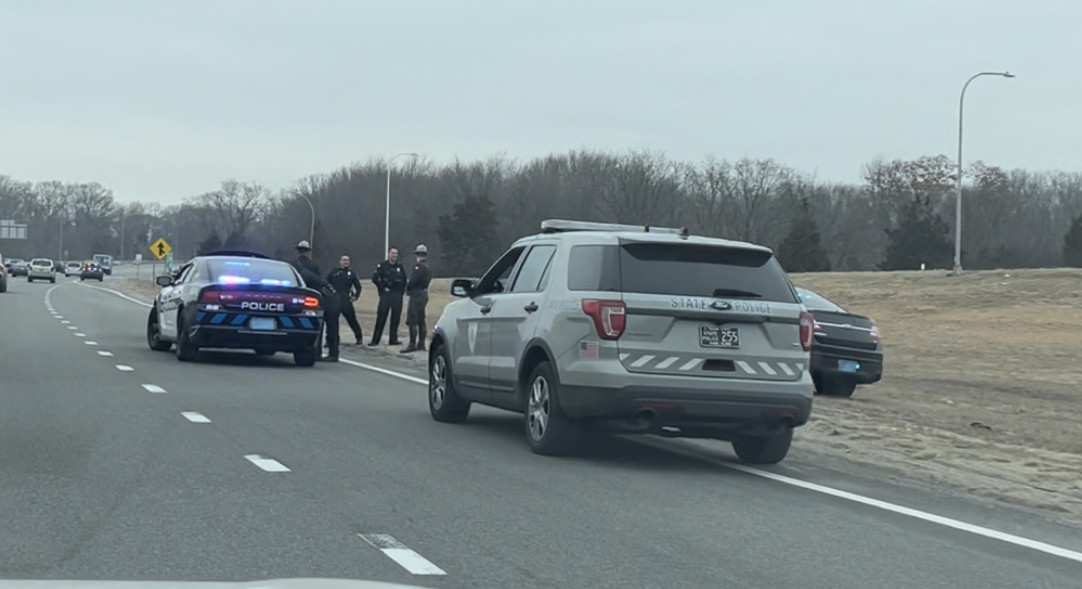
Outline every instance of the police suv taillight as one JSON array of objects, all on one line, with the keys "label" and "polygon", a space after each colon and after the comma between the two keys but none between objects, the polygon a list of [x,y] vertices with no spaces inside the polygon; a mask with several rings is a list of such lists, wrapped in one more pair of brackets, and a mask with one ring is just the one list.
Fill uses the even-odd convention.
[{"label": "police suv taillight", "polygon": [[799,337],[801,346],[804,351],[810,351],[812,347],[813,341],[814,328],[816,323],[812,314],[807,312],[801,312],[799,320]]},{"label": "police suv taillight", "polygon": [[583,312],[592,318],[599,337],[606,340],[618,340],[624,332],[626,327],[626,307],[623,301],[613,300],[584,299],[582,303]]}]

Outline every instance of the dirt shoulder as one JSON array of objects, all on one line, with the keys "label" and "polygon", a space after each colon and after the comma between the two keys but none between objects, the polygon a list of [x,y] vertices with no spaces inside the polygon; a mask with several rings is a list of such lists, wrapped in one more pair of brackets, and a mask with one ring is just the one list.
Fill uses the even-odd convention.
[{"label": "dirt shoulder", "polygon": [[[812,420],[800,434],[793,453],[840,465],[849,460],[918,482],[951,487],[971,494],[1058,513],[1062,518],[1082,523],[1082,373],[1082,270],[1032,270],[1001,272],[976,272],[953,278],[941,272],[879,273],[834,273],[793,275],[794,283],[816,291],[853,312],[870,316],[881,326],[885,339],[885,376],[881,383],[859,388],[852,399],[817,398]],[[411,365],[424,365],[424,354],[403,355],[388,345],[386,333],[380,347],[343,346],[342,356],[359,360],[376,356]],[[451,299],[447,280],[433,282],[428,310],[430,329]],[[367,340],[375,320],[376,295],[367,287],[355,307]],[[111,285],[148,301],[158,290],[150,281],[117,280]],[[343,321],[343,342],[353,342],[353,336]],[[404,324],[399,339],[406,340]]]}]

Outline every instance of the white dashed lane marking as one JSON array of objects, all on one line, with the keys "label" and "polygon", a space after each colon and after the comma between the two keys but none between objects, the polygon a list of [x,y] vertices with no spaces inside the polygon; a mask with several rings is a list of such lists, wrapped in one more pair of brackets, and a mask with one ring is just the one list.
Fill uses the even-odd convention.
[{"label": "white dashed lane marking", "polygon": [[72,326],[70,325],[66,327],[68,328],[66,329],[71,330],[73,331],[78,329],[77,326]]},{"label": "white dashed lane marking", "polygon": [[245,458],[261,469],[268,472],[290,472],[289,468],[274,459],[267,458],[257,454],[245,455]]},{"label": "white dashed lane marking", "polygon": [[185,411],[180,414],[189,421],[195,423],[211,423],[211,420],[204,415],[198,412],[190,411]]},{"label": "white dashed lane marking", "polygon": [[[65,324],[70,324],[70,321],[68,320],[62,320],[61,323],[67,325]],[[58,317],[59,319],[59,316]]]},{"label": "white dashed lane marking", "polygon": [[94,346],[98,345],[96,341],[92,341],[88,340],[84,342],[87,345]]},{"label": "white dashed lane marking", "polygon": [[383,553],[413,575],[447,575],[445,571],[433,563],[429,561],[388,534],[358,534],[363,540]]},{"label": "white dashed lane marking", "polygon": [[86,335],[85,333],[77,332],[73,334],[76,337],[86,337]]},{"label": "white dashed lane marking", "polygon": [[134,368],[130,366],[126,365],[119,364],[115,366],[119,371],[126,372],[130,372],[134,370]]},{"label": "white dashed lane marking", "polygon": [[98,351],[99,356],[106,357],[112,357],[114,353],[107,351],[105,351],[101,350],[103,351]]},{"label": "white dashed lane marking", "polygon": [[143,384],[142,387],[148,392],[152,393],[161,394],[166,393],[165,389],[157,385],[151,384]]}]

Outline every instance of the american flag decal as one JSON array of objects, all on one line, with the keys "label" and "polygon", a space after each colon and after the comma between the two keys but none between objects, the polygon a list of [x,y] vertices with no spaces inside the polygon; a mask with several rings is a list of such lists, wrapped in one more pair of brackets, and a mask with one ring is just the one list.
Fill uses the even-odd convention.
[{"label": "american flag decal", "polygon": [[580,359],[596,360],[599,359],[599,344],[595,341],[584,341],[579,344],[580,354]]}]

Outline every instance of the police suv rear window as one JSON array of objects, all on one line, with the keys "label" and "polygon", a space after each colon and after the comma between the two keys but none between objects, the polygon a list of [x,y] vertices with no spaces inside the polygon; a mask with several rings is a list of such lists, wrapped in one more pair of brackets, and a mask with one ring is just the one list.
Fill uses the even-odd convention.
[{"label": "police suv rear window", "polygon": [[298,279],[292,267],[287,264],[280,262],[252,258],[254,259],[211,259],[207,261],[210,282],[225,284],[259,284],[289,286],[298,286]]},{"label": "police suv rear window", "polygon": [[626,243],[621,246],[607,245],[585,245],[573,247],[570,256],[568,287],[574,291],[607,291],[666,295],[739,298],[788,303],[798,302],[783,269],[772,254],[753,249],[688,244]]}]

